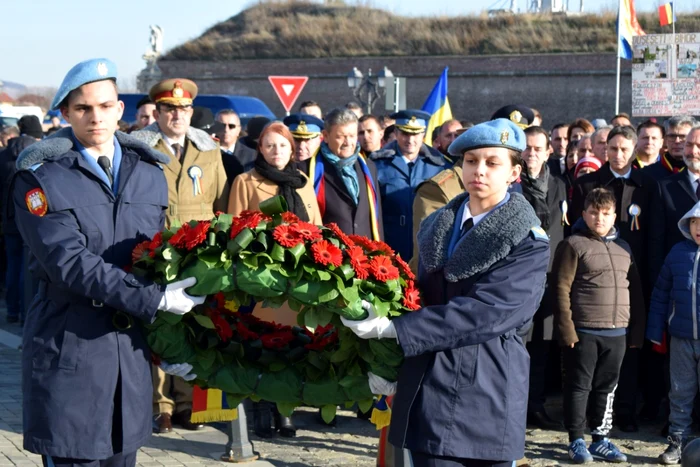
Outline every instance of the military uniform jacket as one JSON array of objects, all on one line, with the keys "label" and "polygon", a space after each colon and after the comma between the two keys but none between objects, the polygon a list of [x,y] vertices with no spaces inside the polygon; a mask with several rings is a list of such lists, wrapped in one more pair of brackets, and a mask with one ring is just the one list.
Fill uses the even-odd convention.
[{"label": "military uniform jacket", "polygon": [[[464,193],[465,189],[462,178],[462,158],[455,162],[454,166],[444,170],[433,177],[420,183],[416,190],[415,197],[413,204],[413,238],[416,238],[421,222],[431,214],[437,210],[443,207],[450,201],[457,196]],[[409,264],[414,273],[417,272],[418,260],[418,243],[414,242],[413,254]]]},{"label": "military uniform jacket", "polygon": [[[163,169],[168,183],[168,207],[166,223],[169,227],[174,223],[184,223],[193,220],[210,220],[217,211],[226,212],[229,194],[229,185],[218,144],[205,132],[191,127],[187,130],[184,159],[182,165],[163,138],[156,122],[139,131],[132,133],[132,136],[168,157],[168,162]],[[201,193],[195,193],[192,174],[193,167],[201,168]]]},{"label": "military uniform jacket", "polygon": [[529,356],[518,331],[529,324],[542,296],[549,259],[549,248],[546,233],[537,227],[539,222],[532,208],[521,195],[512,192],[508,201],[495,209],[468,232],[456,245],[452,254],[448,253],[456,222],[461,222],[461,207],[469,197],[465,192],[423,221],[418,237],[420,252],[418,280],[424,308],[394,319],[399,343],[406,357],[400,371],[393,405],[389,441],[395,446],[436,456],[503,461],[522,458],[524,450],[529,373]]},{"label": "military uniform jacket", "polygon": [[401,155],[398,147],[398,143],[394,141],[380,150],[372,153],[371,158],[377,166],[378,179],[382,200],[383,222],[385,230],[386,240],[393,249],[406,261],[410,260],[413,253],[413,204],[415,191],[421,182],[434,176],[446,168],[448,164],[440,153],[424,144],[415,160],[411,169]]},{"label": "military uniform jacket", "polygon": [[[167,188],[163,171],[156,163],[165,161],[164,157],[125,134],[116,132],[122,152],[117,194],[75,148],[71,129],[67,128],[23,151],[17,162],[18,171],[12,191],[14,214],[20,232],[31,253],[30,270],[39,280],[39,290],[28,309],[23,336],[22,368],[24,449],[38,454],[79,459],[105,459],[117,452],[134,452],[148,441],[152,428],[150,354],[140,322],[152,322],[165,287],[147,282],[124,271],[131,262],[131,252],[136,244],[149,238],[163,228],[167,203]],[[115,316],[132,322],[131,327],[120,331]]]}]

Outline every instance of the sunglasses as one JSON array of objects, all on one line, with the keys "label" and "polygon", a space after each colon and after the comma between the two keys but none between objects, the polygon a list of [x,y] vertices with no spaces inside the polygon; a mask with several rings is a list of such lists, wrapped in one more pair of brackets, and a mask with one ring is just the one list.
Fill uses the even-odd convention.
[{"label": "sunglasses", "polygon": [[226,127],[230,130],[236,129],[238,126],[237,124],[231,123],[221,123],[225,129]]}]

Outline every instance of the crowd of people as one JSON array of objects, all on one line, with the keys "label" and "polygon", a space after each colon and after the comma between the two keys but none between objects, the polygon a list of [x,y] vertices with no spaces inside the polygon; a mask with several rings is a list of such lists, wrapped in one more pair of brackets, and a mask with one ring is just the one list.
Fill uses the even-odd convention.
[{"label": "crowd of people", "polygon": [[[52,105],[70,125],[45,136],[37,117],[23,117],[16,128],[0,129],[0,180],[6,275],[7,322],[24,324],[25,448],[43,455],[58,467],[77,459],[116,459],[127,464],[149,432],[168,433],[176,425],[195,431],[203,426],[191,422],[192,394],[187,368],[148,364],[146,343],[136,330],[135,320],[151,321],[157,309],[183,315],[201,300],[184,292],[193,282],[157,286],[123,272],[135,242],[191,220],[210,220],[218,210],[236,215],[280,194],[298,218],[316,224],[336,223],[343,232],[385,241],[417,274],[425,308],[392,321],[378,317],[367,303],[368,319],[344,324],[362,338],[397,338],[407,359],[397,383],[370,376],[370,386],[377,395],[395,392],[390,443],[410,450],[415,465],[509,466],[523,455],[526,424],[545,429],[565,429],[569,436],[568,455],[574,463],[627,460],[609,437],[613,425],[626,432],[639,431],[639,423],[657,422],[668,413],[668,447],[659,457],[660,464],[680,464],[683,447],[692,433],[700,356],[697,301],[700,223],[700,124],[690,115],[646,120],[634,126],[626,113],[591,121],[581,118],[545,127],[539,111],[522,105],[501,106],[487,123],[447,120],[425,137],[431,115],[411,108],[388,115],[365,115],[355,103],[325,111],[314,101],[303,102],[297,112],[277,122],[255,116],[244,126],[233,108],[217,112],[192,106],[199,90],[193,81],[176,78],[158,82],[138,105],[136,122],[121,122],[123,106],[117,99],[115,65],[103,59],[79,63],[65,78]],[[261,402],[254,407],[254,431],[261,437],[296,436],[294,422]],[[103,408],[102,428],[76,440],[72,426],[93,426],[87,416],[70,411],[81,398]],[[291,308],[267,309],[258,304],[250,311],[259,318],[285,324],[297,323]],[[563,420],[555,420],[544,408],[552,388],[563,392]],[[144,403],[143,391],[153,387],[153,399]]]}]

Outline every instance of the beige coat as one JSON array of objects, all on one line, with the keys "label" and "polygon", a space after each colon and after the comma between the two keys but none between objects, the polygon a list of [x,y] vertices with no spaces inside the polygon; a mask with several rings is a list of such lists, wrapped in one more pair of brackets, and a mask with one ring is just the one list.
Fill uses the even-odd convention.
[{"label": "beige coat", "polygon": [[[229,187],[218,144],[204,131],[193,128],[188,129],[185,141],[185,157],[182,165],[174,156],[171,149],[167,145],[156,123],[131,134],[156,150],[168,156],[171,160],[163,169],[168,183],[169,195],[169,206],[166,219],[167,226],[177,223],[184,223],[193,220],[207,220],[212,218],[217,211],[226,211],[229,194]],[[202,170],[201,183],[201,194],[194,194],[194,182],[188,171],[194,166],[198,166]]]},{"label": "beige coat", "polygon": [[[278,195],[278,186],[273,182],[261,176],[254,168],[253,169],[238,176],[234,179],[229,198],[228,213],[238,215],[245,210],[258,210],[261,202]],[[297,324],[297,313],[290,308],[286,304],[277,309],[263,308],[261,303],[258,303],[253,312],[254,316],[266,321],[290,326]],[[312,183],[304,173],[307,183],[304,187],[296,189],[306,208],[310,223],[317,225],[322,225],[322,220]]]}]

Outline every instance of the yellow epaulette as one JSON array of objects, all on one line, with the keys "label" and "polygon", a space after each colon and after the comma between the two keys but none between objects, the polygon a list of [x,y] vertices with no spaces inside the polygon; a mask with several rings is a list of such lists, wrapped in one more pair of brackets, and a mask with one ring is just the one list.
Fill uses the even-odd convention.
[{"label": "yellow epaulette", "polygon": [[449,168],[451,169],[446,169],[440,172],[436,175],[430,179],[430,180],[438,185],[441,185],[446,181],[455,176],[456,176],[456,172],[453,169]]}]

